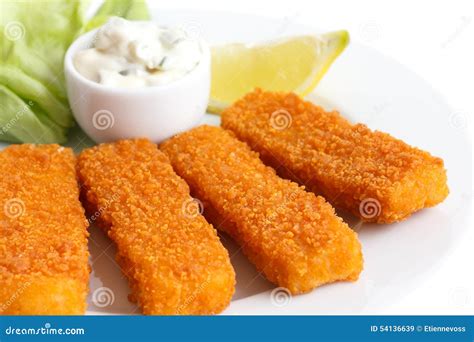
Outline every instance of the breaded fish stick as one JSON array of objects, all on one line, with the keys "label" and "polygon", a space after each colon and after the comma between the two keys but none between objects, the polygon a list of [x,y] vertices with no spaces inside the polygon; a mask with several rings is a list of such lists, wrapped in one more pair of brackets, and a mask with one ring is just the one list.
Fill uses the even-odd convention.
[{"label": "breaded fish stick", "polygon": [[227,307],[234,292],[235,284],[235,276],[227,251],[221,243],[214,228],[201,215],[198,204],[190,197],[188,185],[175,174],[166,156],[158,150],[156,145],[145,139],[136,139],[101,145],[85,150],[80,154],[78,162],[78,173],[83,185],[86,207],[89,213],[100,213],[98,224],[106,229],[110,238],[116,243],[118,251],[117,260],[129,281],[132,293],[131,298],[139,304],[145,314],[215,314]]},{"label": "breaded fish stick", "polygon": [[226,109],[222,115],[222,126],[234,132],[239,139],[248,143],[254,150],[258,152],[265,163],[275,168],[280,175],[306,186],[309,190],[322,195],[333,205],[346,210],[368,222],[389,223],[402,220],[420,209],[433,206],[443,201],[448,194],[447,179],[442,159],[431,156],[429,153],[413,147],[385,133],[368,129],[365,125],[359,124],[352,125],[337,112],[325,112],[322,108],[303,100],[294,94],[265,92],[257,89]]},{"label": "breaded fish stick", "polygon": [[36,145],[25,144],[9,146],[0,153],[0,314],[17,315],[46,315],[83,314],[86,309],[86,299],[88,290],[89,274],[87,239],[87,221],[79,199],[79,189],[76,179],[75,158],[71,149],[53,145]]},{"label": "breaded fish stick", "polygon": [[211,222],[234,238],[241,246],[244,253],[269,280],[288,289],[294,294],[306,292],[320,285],[339,280],[356,280],[362,268],[363,263],[360,244],[355,233],[334,213],[334,209],[324,199],[306,191],[293,182],[279,178],[273,169],[264,165],[255,153],[244,143],[239,141],[229,132],[218,127],[202,126],[179,135],[163,143],[160,148],[167,154],[176,172],[187,181],[193,192],[206,204],[204,213]]}]

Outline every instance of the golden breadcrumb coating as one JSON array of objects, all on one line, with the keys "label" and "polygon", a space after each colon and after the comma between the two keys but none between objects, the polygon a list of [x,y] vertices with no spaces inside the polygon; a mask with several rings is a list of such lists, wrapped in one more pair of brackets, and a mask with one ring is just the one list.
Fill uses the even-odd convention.
[{"label": "golden breadcrumb coating", "polygon": [[235,289],[235,274],[230,262],[228,253],[221,243],[215,230],[199,212],[199,208],[190,196],[187,184],[175,174],[166,156],[158,150],[156,145],[145,139],[135,139],[100,145],[86,150],[81,153],[78,160],[78,174],[85,190],[86,208],[95,218],[100,212],[100,225],[106,228],[111,239],[116,243],[118,250],[117,260],[128,279],[132,290],[132,300],[137,302],[145,314],[214,314],[220,312],[228,306]]},{"label": "golden breadcrumb coating", "polygon": [[239,141],[229,132],[218,127],[202,126],[179,135],[163,143],[160,148],[167,154],[176,172],[187,181],[193,191],[204,204],[206,217],[220,229],[228,233],[240,244],[243,251],[262,273],[271,281],[290,290],[294,294],[306,292],[320,285],[339,280],[356,280],[362,269],[363,263],[360,244],[355,233],[336,215],[333,208],[324,199],[306,191],[295,183],[279,178],[273,169],[264,165],[255,153],[246,144]]},{"label": "golden breadcrumb coating", "polygon": [[431,156],[429,153],[413,147],[385,133],[368,129],[365,125],[359,124],[352,125],[337,112],[326,112],[322,108],[300,98],[296,94],[267,92],[258,89],[248,94],[222,113],[222,126],[234,132],[238,138],[248,143],[254,150],[258,152],[265,163],[275,168],[280,175],[304,185],[310,190],[325,197],[332,204],[353,213],[365,221],[383,223],[389,223],[405,219],[414,212],[423,208],[433,206],[443,201],[448,194],[447,179],[442,159]]},{"label": "golden breadcrumb coating", "polygon": [[79,190],[76,178],[74,154],[71,149],[53,145],[38,145],[25,144],[9,146],[0,153],[0,314],[48,315],[81,314],[85,313],[90,269],[88,263],[87,234],[87,222],[79,198]]}]

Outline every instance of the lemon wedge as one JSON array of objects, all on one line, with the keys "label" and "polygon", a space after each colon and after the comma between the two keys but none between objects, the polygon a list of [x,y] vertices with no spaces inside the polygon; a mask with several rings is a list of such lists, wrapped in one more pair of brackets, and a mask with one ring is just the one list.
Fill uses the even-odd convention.
[{"label": "lemon wedge", "polygon": [[212,113],[219,113],[224,109],[246,93],[257,87],[271,91],[293,91],[302,96],[306,95],[313,90],[333,62],[341,53],[349,43],[349,35],[347,31],[342,30],[319,35],[312,35],[296,36],[262,44],[250,46],[243,44],[231,44],[212,47],[212,72],[210,101],[207,109]]}]

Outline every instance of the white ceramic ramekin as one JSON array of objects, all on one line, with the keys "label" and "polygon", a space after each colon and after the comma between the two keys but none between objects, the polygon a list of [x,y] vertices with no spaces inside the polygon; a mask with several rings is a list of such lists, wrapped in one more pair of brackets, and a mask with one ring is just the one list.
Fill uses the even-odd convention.
[{"label": "white ceramic ramekin", "polygon": [[97,29],[80,36],[70,47],[65,56],[65,73],[69,102],[76,120],[81,127],[92,139],[98,143],[137,137],[145,137],[158,143],[178,133],[189,129],[198,124],[205,113],[209,98],[211,73],[210,68],[211,62],[210,49],[206,42],[200,39],[201,48],[203,52],[201,61],[195,68],[183,77],[165,85],[130,89],[107,86],[88,80],[77,71],[73,63],[73,58],[78,51],[91,47]]}]

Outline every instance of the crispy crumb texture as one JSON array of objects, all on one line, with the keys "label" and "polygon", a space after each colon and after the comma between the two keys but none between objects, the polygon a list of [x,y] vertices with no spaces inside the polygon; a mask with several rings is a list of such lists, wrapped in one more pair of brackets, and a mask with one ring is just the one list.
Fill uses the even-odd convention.
[{"label": "crispy crumb texture", "polygon": [[229,132],[217,127],[201,126],[164,142],[160,147],[168,156],[176,172],[187,181],[193,191],[205,205],[204,213],[211,222],[234,238],[241,246],[243,251],[262,273],[271,281],[290,290],[294,294],[306,292],[320,285],[339,280],[356,280],[361,271],[363,263],[360,244],[355,233],[334,213],[334,209],[324,199],[304,190],[295,183],[279,178],[273,169],[264,165],[255,153],[244,143],[239,141]]},{"label": "crispy crumb texture", "polygon": [[107,230],[110,237],[117,245],[118,251],[117,260],[128,279],[132,290],[131,299],[137,302],[145,314],[215,314],[227,307],[234,292],[235,284],[235,275],[226,249],[222,246],[215,230],[204,218],[190,196],[187,184],[175,174],[166,156],[158,150],[156,145],[145,139],[135,139],[100,145],[86,150],[81,153],[78,160],[78,173],[84,189],[83,197],[90,214],[100,213],[99,224]]},{"label": "crispy crumb texture", "polygon": [[402,141],[382,132],[372,131],[362,124],[352,125],[337,112],[326,112],[320,107],[306,101],[291,93],[265,92],[258,89],[243,97],[222,113],[222,126],[234,132],[238,138],[248,143],[254,150],[259,152],[262,159],[265,163],[275,168],[280,175],[293,180],[322,195],[335,206],[351,212],[366,222],[389,223],[403,220],[420,209],[433,206],[443,201],[448,196],[447,178],[442,159],[434,157],[426,152],[408,145]]},{"label": "crispy crumb texture", "polygon": [[9,146],[0,153],[0,313],[12,315],[50,315],[81,314],[85,313],[89,278],[87,239],[87,222],[79,198],[79,192],[75,170],[75,158],[71,149],[53,145],[38,145],[24,144]]}]

